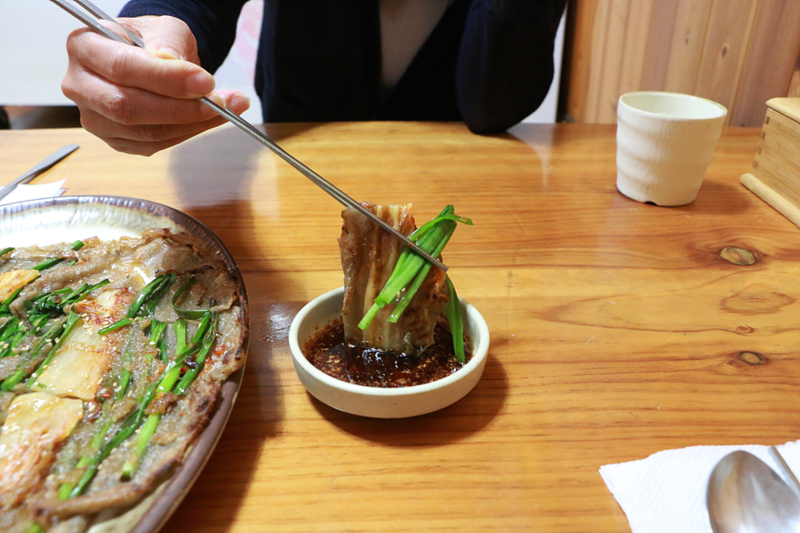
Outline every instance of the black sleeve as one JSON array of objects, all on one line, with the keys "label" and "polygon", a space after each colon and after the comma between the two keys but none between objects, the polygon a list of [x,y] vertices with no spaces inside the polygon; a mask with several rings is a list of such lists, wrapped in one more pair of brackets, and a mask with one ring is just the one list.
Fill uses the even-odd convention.
[{"label": "black sleeve", "polygon": [[130,0],[120,12],[120,17],[135,17],[147,15],[169,15],[180,19],[187,23],[197,42],[199,58],[203,67],[212,73],[216,71],[226,58],[235,39],[238,18],[246,0]]},{"label": "black sleeve", "polygon": [[459,108],[466,124],[474,133],[499,133],[518,123],[537,109],[546,96],[554,75],[553,57],[555,36],[567,0],[473,0],[461,44],[457,69],[457,92]]}]

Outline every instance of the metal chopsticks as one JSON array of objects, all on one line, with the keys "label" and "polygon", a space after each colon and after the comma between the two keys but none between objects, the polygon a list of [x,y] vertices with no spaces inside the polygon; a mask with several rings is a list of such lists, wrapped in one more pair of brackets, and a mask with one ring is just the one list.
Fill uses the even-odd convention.
[{"label": "metal chopsticks", "polygon": [[[355,209],[401,240],[416,252],[437,267],[445,271],[449,268],[420,248],[407,237],[392,227],[356,201],[281,148],[264,133],[247,121],[229,110],[221,107],[206,97],[201,97],[200,101],[253,138],[268,148],[306,177],[313,182],[346,207]],[[139,47],[144,48],[142,40],[137,36],[122,26],[112,17],[108,15],[88,0],[72,0],[95,17],[111,22],[122,28],[130,39],[131,43],[98,23],[96,19],[72,5],[68,0],[50,0],[54,3],[82,22],[97,33],[122,44],[133,44]]]}]

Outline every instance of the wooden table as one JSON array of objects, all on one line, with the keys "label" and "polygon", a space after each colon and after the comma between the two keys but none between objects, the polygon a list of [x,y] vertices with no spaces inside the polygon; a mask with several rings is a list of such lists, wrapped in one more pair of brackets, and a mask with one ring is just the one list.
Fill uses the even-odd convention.
[{"label": "wooden table", "polygon": [[343,283],[339,265],[340,206],[291,168],[233,128],[221,128],[150,158],[119,155],[80,129],[0,132],[0,183],[7,182],[65,143],[79,143],[81,149],[39,181],[66,179],[67,193],[133,196],[169,204],[202,220],[228,245],[244,273],[251,304],[251,342],[243,386],[226,431],[201,476],[164,530],[172,532],[443,531],[629,531],[626,518],[597,471],[601,465],[643,458],[659,450],[702,444],[782,443],[800,437],[800,332],[800,230],[738,183],[753,161],[759,129],[726,129],[697,201],[682,208],[663,208],[633,202],[615,191],[615,126],[522,125],[499,137],[474,136],[459,124],[347,123],[320,125],[274,125],[267,130],[283,147],[356,198],[380,203],[413,202],[420,222],[430,218],[449,202],[477,225],[458,229],[444,256],[460,294],[478,307],[491,326],[492,346],[484,377],[467,398],[433,415],[394,421],[365,419],[337,412],[307,395],[294,374],[287,339],[290,320],[306,301]]}]

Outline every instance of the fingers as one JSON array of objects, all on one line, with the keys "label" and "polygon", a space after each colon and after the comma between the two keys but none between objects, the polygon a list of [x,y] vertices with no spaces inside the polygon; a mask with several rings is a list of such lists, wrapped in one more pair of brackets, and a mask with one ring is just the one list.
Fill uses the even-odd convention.
[{"label": "fingers", "polygon": [[[150,156],[158,152],[181,143],[195,136],[199,133],[188,134],[161,141],[138,141],[122,138],[116,138],[112,137],[103,139],[107,144],[116,151],[133,155]],[[219,125],[217,122],[208,126],[208,129]]]},{"label": "fingers", "polygon": [[[81,122],[84,128],[102,139],[113,148],[118,151],[138,155],[151,155],[161,150],[178,144],[200,133],[225,123],[225,119],[212,112],[212,118],[201,121],[181,124],[145,124],[126,126],[110,120],[100,114],[90,110],[81,111]],[[240,114],[248,109],[250,104],[248,99],[240,93],[233,91],[227,91],[220,94],[215,94],[213,99],[220,105],[229,109],[235,113]]]},{"label": "fingers", "polygon": [[156,57],[146,50],[136,47],[115,42],[87,30],[78,30],[72,34],[68,40],[67,47],[71,66],[104,79],[113,84],[125,87],[131,87],[173,98],[196,99],[214,90],[214,80],[211,74],[192,62]]},{"label": "fingers", "polygon": [[137,88],[113,83],[91,71],[80,68],[70,68],[62,83],[62,90],[66,96],[75,102],[82,111],[92,111],[121,125],[162,124],[183,124],[207,120],[214,115],[213,111],[200,103],[198,99],[179,99]]},{"label": "fingers", "polygon": [[[150,155],[225,122],[197,99],[207,94],[220,106],[227,107],[237,114],[249,109],[249,100],[238,92],[212,93],[215,79],[199,66],[195,39],[184,22],[170,17],[141,17],[132,19],[119,19],[120,23],[141,36],[145,44],[145,49],[115,42],[85,29],[77,30],[68,37],[69,68],[62,82],[62,92],[80,108],[82,126],[121,152]],[[125,33],[119,26],[104,22],[109,29],[121,35]]]},{"label": "fingers", "polygon": [[117,20],[140,35],[145,43],[145,50],[154,56],[166,59],[181,59],[195,64],[199,64],[196,42],[187,25],[181,20],[171,17],[140,17],[136,18],[122,18]]}]

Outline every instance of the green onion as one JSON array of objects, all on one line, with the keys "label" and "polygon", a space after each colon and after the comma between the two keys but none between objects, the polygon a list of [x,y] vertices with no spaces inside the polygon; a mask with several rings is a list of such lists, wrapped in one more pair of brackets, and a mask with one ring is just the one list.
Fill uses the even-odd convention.
[{"label": "green onion", "polygon": [[76,303],[84,298],[86,294],[109,283],[107,279],[94,285],[84,284],[77,289],[65,288],[48,293],[41,294],[25,302],[26,309],[33,314],[46,314],[52,317],[62,315],[66,306]]},{"label": "green onion", "polygon": [[[148,387],[136,411],[129,416],[111,439],[88,460],[83,463],[86,468],[80,480],[69,493],[68,498],[76,497],[84,492],[96,473],[100,463],[108,457],[112,451],[126,440],[141,427],[144,421],[147,408],[159,392],[170,392],[180,377],[181,368],[187,358],[198,350],[200,346],[190,344],[186,342],[186,326],[184,320],[180,320],[173,325],[178,341],[179,349],[172,360],[167,364],[160,377]],[[135,470],[135,463],[127,468],[129,475]]]},{"label": "green onion", "polygon": [[[427,261],[415,253],[409,251],[399,270],[396,268],[386,285],[375,300],[381,307],[394,301],[400,291],[408,284]],[[434,254],[442,239],[449,239],[456,225],[451,221],[445,221],[441,224],[436,225],[422,235],[416,243],[421,248],[430,254]],[[452,205],[444,210],[452,209]]]},{"label": "green onion", "polygon": [[31,328],[29,331],[30,334],[35,335],[39,334],[46,324],[48,320],[48,316],[38,316],[31,319]]},{"label": "green onion", "polygon": [[197,281],[195,277],[190,277],[175,293],[172,299],[173,308],[178,315],[183,318],[196,320],[197,319],[202,319],[207,310],[192,310],[182,309],[178,307],[178,302],[184,293]]},{"label": "green onion", "polygon": [[150,329],[150,336],[149,343],[157,347],[161,339],[167,328],[167,323],[152,319]]},{"label": "green onion", "polygon": [[0,250],[0,256],[2,256],[14,250],[16,248],[12,247],[10,247]]},{"label": "green onion", "polygon": [[[456,215],[452,212],[446,213],[444,211],[438,215],[438,216],[424,224],[413,233],[418,238],[425,234],[433,226],[443,220],[450,220],[463,223],[470,226],[474,225],[472,219]],[[417,239],[411,239],[414,243]],[[452,208],[452,206],[448,206],[449,207],[444,209]]]},{"label": "green onion", "polygon": [[174,283],[177,278],[177,274],[172,273],[167,275],[161,285],[150,294],[143,304],[137,316],[143,316],[152,317],[155,312],[155,308],[161,298],[169,289]]},{"label": "green onion", "polygon": [[130,382],[131,377],[131,373],[127,369],[123,369],[120,378],[119,385],[119,389],[116,396],[116,400],[121,400],[127,392]]},{"label": "green onion", "polygon": [[65,258],[52,258],[42,262],[42,263],[31,268],[35,270],[40,271],[50,268],[63,261]]},{"label": "green onion", "polygon": [[458,362],[465,363],[465,357],[463,320],[459,298],[453,284],[448,275],[446,282],[449,298],[446,309],[446,314],[453,341],[454,353]]},{"label": "green onion", "polygon": [[132,323],[131,319],[126,317],[110,325],[100,329],[97,334],[102,336],[106,334],[128,325]]},{"label": "green onion", "polygon": [[193,336],[191,342],[194,345],[201,341],[205,336],[210,326],[212,326],[212,319],[215,319],[218,315],[218,313],[210,311],[206,311],[199,325],[197,330]]},{"label": "green onion", "polygon": [[23,329],[19,328],[7,339],[3,341],[6,345],[0,352],[0,359],[9,356],[18,343],[26,336],[27,332]]},{"label": "green onion", "polygon": [[[399,310],[396,309],[389,321],[396,322],[424,280],[431,267],[430,263],[410,249],[405,248],[398,259],[396,266],[380,293],[375,299],[373,305],[357,326],[361,329],[366,329],[381,308],[390,303],[398,300]],[[420,248],[435,257],[440,254],[452,235],[458,222],[472,224],[472,220],[453,214],[453,205],[448,205],[438,216],[414,232],[409,238]],[[405,290],[405,295],[400,293]]]},{"label": "green onion", "polygon": [[[175,387],[175,395],[183,395],[187,390],[202,369],[205,360],[213,345],[216,338],[216,327],[219,313],[206,311],[202,321],[190,343],[186,344],[185,340],[186,334],[185,325],[176,326],[184,321],[178,321],[174,326],[178,340],[178,346],[176,358],[185,360],[187,355],[198,349],[198,343],[202,341],[195,359],[195,365],[186,372],[182,378],[180,377],[181,366],[175,366],[169,371],[165,370],[157,390],[162,393],[170,392]],[[130,479],[134,474],[143,456],[150,438],[155,432],[162,417],[158,412],[149,415],[139,431],[134,447],[133,455],[124,462],[122,473],[123,478]]]},{"label": "green onion", "polygon": [[[109,418],[93,438],[90,448],[94,450],[99,450],[103,443],[108,432],[112,425],[113,421],[113,417],[109,416]],[[87,466],[91,460],[86,456],[84,456],[79,462],[77,466],[80,467]]]},{"label": "green onion", "polygon": [[207,355],[211,350],[216,339],[216,332],[219,316],[215,311],[214,313],[208,313],[209,321],[210,326],[204,331],[204,335],[202,339],[202,344],[195,358],[195,366],[189,369],[184,375],[175,390],[175,394],[180,395],[185,394],[197,376],[202,371]]},{"label": "green onion", "polygon": [[[126,478],[132,477],[151,437],[156,430],[162,416],[156,413],[146,416],[146,410],[157,394],[171,392],[176,386],[183,394],[199,372],[216,338],[216,327],[218,314],[207,310],[183,312],[175,308],[181,318],[173,324],[176,341],[176,352],[174,358],[169,361],[165,335],[167,324],[154,319],[150,321],[150,343],[157,346],[166,365],[159,378],[149,385],[142,398],[136,411],[130,415],[109,440],[105,442],[105,434],[108,430],[108,425],[95,438],[91,446],[95,451],[93,455],[83,457],[77,466],[86,469],[76,485],[64,484],[59,489],[59,496],[63,499],[74,497],[83,493],[93,478],[102,462],[110,453],[138,430],[138,434],[133,453],[124,464],[122,474]],[[177,274],[161,275],[147,285],[140,293],[128,311],[126,318],[100,330],[101,335],[129,324],[138,316],[152,315],[158,301],[174,282]],[[185,319],[191,317],[202,319],[190,341],[187,336],[187,325]],[[195,366],[181,380],[181,371],[186,359],[197,353]],[[120,380],[120,391],[127,389],[130,376],[128,370],[123,370]],[[192,282],[193,277],[177,291],[173,301],[173,307]],[[117,397],[121,398],[119,391]]]},{"label": "green onion", "polygon": [[151,319],[150,330],[150,338],[149,343],[158,349],[160,358],[165,364],[168,362],[169,358],[167,345],[164,337],[167,327],[167,323],[155,319]]},{"label": "green onion", "polygon": [[0,316],[8,316],[11,314],[10,309],[10,304],[14,301],[24,288],[24,286],[17,289],[9,295],[9,296],[0,306]]},{"label": "green onion", "polygon": [[188,345],[187,343],[186,322],[182,319],[178,319],[173,325],[173,330],[175,334],[176,338],[176,356],[182,354],[186,350]]},{"label": "green onion", "polygon": [[76,241],[70,244],[71,249],[75,251],[79,250],[84,246],[84,242],[80,240],[76,240]]},{"label": "green onion", "polygon": [[137,296],[126,314],[127,318],[134,318],[140,315],[140,309],[144,306],[152,315],[152,309],[150,305],[152,302],[156,302],[176,279],[176,274],[162,274],[146,285]]},{"label": "green onion", "polygon": [[75,290],[64,299],[62,303],[62,307],[68,305],[74,304],[81,300],[89,293],[110,283],[108,279],[102,281],[90,286],[87,284],[82,285],[80,288]]},{"label": "green onion", "polygon": [[[389,322],[396,323],[424,282],[432,266],[409,248],[405,248],[398,259],[395,268],[381,291],[375,299],[373,304],[357,326],[361,329],[366,329],[382,307],[395,301],[395,307],[389,317]],[[451,237],[458,223],[474,225],[471,219],[455,215],[453,205],[448,205],[439,215],[416,230],[409,239],[435,258],[439,256]],[[459,362],[465,362],[463,319],[459,300],[455,289],[449,277],[445,278],[449,298],[445,313],[447,317],[453,339],[454,354]]]},{"label": "green onion", "polygon": [[74,488],[74,485],[70,483],[64,483],[59,487],[58,492],[58,496],[60,500],[65,500],[69,498],[71,492]]},{"label": "green onion", "polygon": [[67,319],[59,319],[53,323],[44,335],[40,337],[34,346],[31,351],[21,363],[18,370],[5,379],[0,386],[0,390],[9,391],[23,380],[28,374],[24,367],[32,360],[37,357],[46,343],[57,337],[62,330]]},{"label": "green onion", "polygon": [[14,317],[10,317],[0,328],[0,342],[5,340],[14,334],[17,330],[20,324],[19,318]]},{"label": "green onion", "polygon": [[133,447],[133,454],[124,463],[122,469],[122,479],[129,479],[133,477],[140,461],[143,456],[150,438],[154,434],[161,419],[162,415],[158,413],[154,413],[149,415],[145,422],[140,429]]},{"label": "green onion", "polygon": [[[396,323],[401,315],[405,310],[424,281],[432,267],[430,263],[426,261],[405,291],[395,307],[395,308],[389,319],[389,323]],[[441,240],[434,251],[435,256],[439,256],[449,240],[455,228],[455,223],[452,223],[452,229],[445,228],[446,231]]]},{"label": "green onion", "polygon": [[139,412],[138,410],[135,415],[128,418],[111,440],[103,446],[87,464],[87,468],[81,478],[69,494],[68,499],[77,496],[83,493],[89,483],[93,478],[101,462],[106,459],[111,452],[135,432],[138,427],[140,421],[137,416]]},{"label": "green onion", "polygon": [[112,331],[131,324],[134,318],[141,316],[152,316],[158,301],[174,282],[177,276],[175,273],[170,274],[163,274],[158,276],[144,287],[137,296],[126,313],[126,317],[98,331],[99,335],[104,335]]}]

